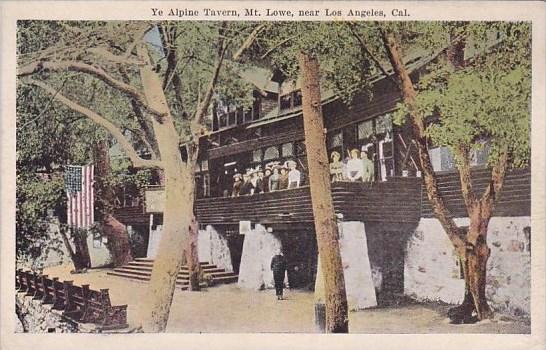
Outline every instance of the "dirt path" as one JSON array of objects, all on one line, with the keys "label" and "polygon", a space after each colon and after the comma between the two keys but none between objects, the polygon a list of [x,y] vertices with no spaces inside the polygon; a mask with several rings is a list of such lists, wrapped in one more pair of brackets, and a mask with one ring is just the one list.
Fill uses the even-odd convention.
[{"label": "dirt path", "polygon": [[[248,333],[261,332],[315,333],[313,317],[314,313],[313,294],[309,292],[287,290],[286,300],[278,301],[273,290],[261,291],[251,291],[238,288],[236,284],[211,287],[201,292],[175,291],[167,332],[179,333]],[[445,317],[447,306],[432,304],[414,304],[399,307],[370,309],[349,313],[350,332],[355,333],[530,333],[530,324],[521,320],[511,320],[501,317],[493,321],[487,321],[472,325],[450,325]],[[131,326],[136,325],[140,317],[139,303],[145,296],[146,283],[106,275],[106,270],[102,269],[92,270],[84,274],[69,274],[70,268],[66,266],[57,266],[44,271],[51,277],[59,277],[64,280],[74,280],[75,284],[89,283],[92,289],[110,288],[111,302],[115,305],[128,304],[128,321]]]}]

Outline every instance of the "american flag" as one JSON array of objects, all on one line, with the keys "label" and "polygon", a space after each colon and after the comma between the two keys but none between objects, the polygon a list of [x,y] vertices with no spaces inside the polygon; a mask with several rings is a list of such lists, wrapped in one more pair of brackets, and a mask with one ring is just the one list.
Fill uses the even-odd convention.
[{"label": "american flag", "polygon": [[94,165],[76,166],[71,165],[66,167],[64,179],[65,181],[65,187],[67,194],[67,224],[74,228],[86,228],[94,223],[94,192],[93,185]]}]

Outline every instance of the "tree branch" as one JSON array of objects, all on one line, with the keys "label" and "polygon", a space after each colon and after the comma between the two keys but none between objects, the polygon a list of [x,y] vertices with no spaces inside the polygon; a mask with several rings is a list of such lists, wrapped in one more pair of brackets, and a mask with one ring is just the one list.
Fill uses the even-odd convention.
[{"label": "tree branch", "polygon": [[473,188],[469,158],[470,154],[468,149],[465,145],[459,144],[455,150],[457,158],[457,169],[459,173],[462,194],[469,217],[470,217],[477,200],[474,192]]},{"label": "tree branch", "polygon": [[147,103],[146,99],[142,93],[132,86],[124,83],[110,76],[102,68],[76,61],[68,61],[50,62],[35,61],[17,69],[17,77],[24,77],[43,71],[71,71],[85,73],[94,76],[104,82],[108,85],[123,93],[134,100],[148,112],[158,118],[163,118],[164,114],[154,109]]},{"label": "tree branch", "polygon": [[126,154],[130,159],[135,168],[162,168],[163,166],[161,161],[143,159],[138,155],[133,147],[125,137],[117,126],[105,118],[87,108],[82,106],[59,93],[53,88],[43,82],[32,79],[29,79],[27,83],[40,87],[48,93],[52,95],[54,99],[62,103],[69,108],[84,115],[97,124],[109,131],[112,136],[117,140]]},{"label": "tree branch", "polygon": [[492,207],[496,202],[498,200],[499,194],[503,186],[508,162],[508,151],[505,147],[498,160],[493,167],[491,171],[491,178],[487,187],[480,200],[484,204],[490,204]]},{"label": "tree branch", "polygon": [[[195,125],[201,125],[204,117],[206,113],[212,97],[219,75],[224,58],[227,50],[227,46],[224,39],[221,34],[218,39],[218,54],[211,79],[209,83],[203,99],[196,109],[193,119],[192,123]],[[223,22],[222,30],[227,26],[226,22]],[[197,132],[197,130],[192,130],[193,133]]]},{"label": "tree branch", "polygon": [[296,36],[298,35],[294,35],[283,40],[267,51],[260,57],[260,59],[264,59],[272,53],[277,49],[290,41],[298,37]]},{"label": "tree branch", "polygon": [[113,54],[104,47],[93,47],[95,48],[90,48],[86,50],[89,53],[97,55],[111,62],[119,64],[134,65],[139,66],[145,64],[137,59],[132,58]]},{"label": "tree branch", "polygon": [[363,40],[361,36],[359,36],[354,27],[354,23],[348,22],[347,23],[347,24],[351,33],[357,40],[358,41],[361,48],[369,57],[375,64],[377,68],[381,71],[382,74],[393,82],[394,82],[396,87],[398,87],[398,85],[397,81],[393,78],[391,74],[388,73],[381,63],[369,50]]},{"label": "tree branch", "polygon": [[267,26],[267,24],[262,24],[257,26],[256,26],[240,47],[232,57],[233,61],[238,61],[241,55],[251,46],[258,36],[260,32],[264,30]]}]

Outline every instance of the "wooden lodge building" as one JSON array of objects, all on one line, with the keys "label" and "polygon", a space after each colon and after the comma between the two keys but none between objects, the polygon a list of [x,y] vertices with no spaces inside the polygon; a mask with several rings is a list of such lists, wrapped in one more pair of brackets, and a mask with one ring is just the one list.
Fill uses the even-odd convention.
[{"label": "wooden lodge building", "polygon": [[[197,176],[196,216],[205,238],[223,241],[221,253],[207,252],[209,260],[215,256],[230,261],[233,272],[239,275],[239,285],[243,275],[250,276],[244,264],[263,264],[262,269],[268,270],[267,260],[272,258],[274,247],[282,246],[289,264],[288,281],[291,288],[313,288],[317,266],[317,251],[310,194],[307,176],[307,162],[303,128],[301,92],[297,85],[265,70],[257,69],[246,73],[255,86],[253,107],[246,111],[236,107],[215,106],[211,121],[212,133],[203,139]],[[357,95],[349,106],[331,91],[322,91],[324,120],[326,129],[328,155],[335,151],[347,158],[351,150],[367,146],[375,169],[373,182],[333,182],[332,193],[335,210],[341,223],[362,223],[364,241],[361,255],[365,257],[366,274],[373,282],[378,304],[388,302],[392,295],[408,294],[418,297],[430,297],[416,287],[408,291],[408,285],[427,284],[412,277],[413,269],[419,275],[423,266],[408,266],[408,261],[413,261],[410,249],[420,236],[427,237],[425,220],[435,220],[423,186],[409,127],[393,125],[392,114],[401,98],[399,91],[392,79],[379,74],[373,82],[372,96]],[[302,175],[300,187],[250,195],[232,196],[234,173],[259,166],[264,169],[269,162],[282,162],[294,160]],[[141,235],[147,248],[136,255],[153,257],[153,248],[162,224],[161,206],[157,204],[162,194],[161,188],[151,186],[146,192],[146,204],[122,207],[116,210],[117,218],[131,228],[130,232]],[[509,172],[495,215],[499,217],[517,217],[530,222],[530,169]],[[440,190],[454,216],[463,220],[467,216],[453,160],[446,148],[431,148],[430,153],[438,178]],[[474,186],[477,191],[483,191],[490,177],[485,167],[487,147],[474,158]],[[456,270],[453,274],[453,295],[458,295],[462,280],[448,244],[445,249],[447,269]],[[420,74],[432,58],[418,57],[407,63],[412,75]],[[343,226],[340,234],[350,247],[361,242],[349,240],[355,225]],[[272,236],[255,245],[245,242],[258,227],[264,236]],[[214,250],[212,243],[205,243],[207,249]],[[441,232],[434,232],[434,236],[447,236]],[[438,298],[443,300],[450,299],[440,294]],[[523,230],[523,224],[513,230]]]}]

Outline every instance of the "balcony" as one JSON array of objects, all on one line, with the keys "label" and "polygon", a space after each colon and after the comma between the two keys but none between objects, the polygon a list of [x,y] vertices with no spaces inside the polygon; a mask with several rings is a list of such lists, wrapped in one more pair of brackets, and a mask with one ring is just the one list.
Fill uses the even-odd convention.
[{"label": "balcony", "polygon": [[[200,224],[223,225],[238,225],[239,221],[249,221],[280,229],[286,228],[297,229],[313,229],[313,214],[309,186],[299,188],[247,196],[220,198],[209,198],[197,200],[195,204],[195,213]],[[387,182],[371,183],[357,183],[341,182],[332,184],[332,195],[335,211],[343,216],[343,220],[371,222],[396,223],[415,223],[419,220],[421,213],[421,178],[412,178],[392,177]]]}]

